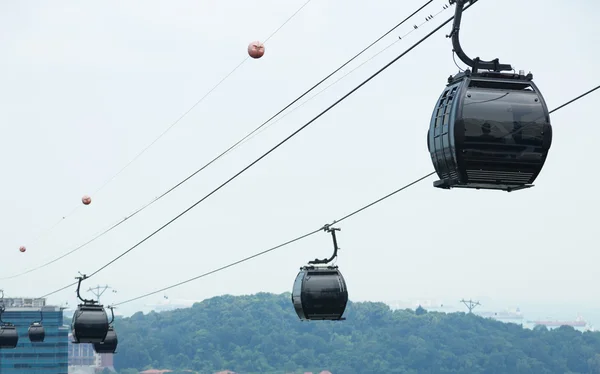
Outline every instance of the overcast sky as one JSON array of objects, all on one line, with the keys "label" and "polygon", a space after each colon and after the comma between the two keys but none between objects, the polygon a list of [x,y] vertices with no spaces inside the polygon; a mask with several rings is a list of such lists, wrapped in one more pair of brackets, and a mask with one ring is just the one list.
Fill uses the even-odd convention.
[{"label": "overcast sky", "polygon": [[[416,9],[423,0],[313,0],[266,44],[266,53],[261,60],[249,60],[150,149],[97,194],[90,206],[79,208],[81,196],[97,190],[246,57],[247,43],[265,39],[307,0],[115,1],[90,2],[62,1],[7,1],[0,3],[0,154],[3,180],[0,198],[0,243],[2,250],[2,277],[13,275],[62,255],[160,195],[249,132]],[[552,114],[553,144],[545,166],[532,189],[516,192],[434,189],[434,176],[340,224],[338,264],[346,279],[352,300],[388,301],[416,297],[454,299],[484,296],[511,304],[527,299],[537,302],[574,302],[600,308],[597,297],[598,271],[597,217],[600,201],[595,156],[600,130],[596,123],[600,91]],[[105,303],[118,302],[189,278],[314,230],[434,170],[425,141],[431,113],[449,75],[456,73],[447,26],[272,154],[152,238],[83,284],[83,288],[107,284],[118,291],[104,296]],[[468,55],[512,64],[518,70],[530,71],[551,109],[597,85],[600,38],[597,23],[600,4],[591,0],[550,3],[544,0],[481,0],[463,15],[462,44]],[[453,14],[453,6],[324,92],[116,229],[77,252],[41,270],[0,282],[7,296],[41,296],[73,281],[79,271],[89,274],[157,229],[276,144]],[[331,236],[321,233],[226,271],[123,306],[119,312],[128,314],[163,298],[199,300],[217,295],[290,291],[299,267],[312,258],[331,255]],[[445,2],[437,0],[342,71],[348,72],[442,9]],[[74,287],[51,296],[50,303],[76,303]],[[47,230],[64,215],[65,219],[53,230]]]}]

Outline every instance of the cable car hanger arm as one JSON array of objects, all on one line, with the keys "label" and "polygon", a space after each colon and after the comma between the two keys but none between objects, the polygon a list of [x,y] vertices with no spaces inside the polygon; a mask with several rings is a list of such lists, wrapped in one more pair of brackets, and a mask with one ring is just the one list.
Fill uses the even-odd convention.
[{"label": "cable car hanger arm", "polygon": [[477,0],[449,0],[450,5],[451,5],[456,3],[455,14],[453,24],[453,28],[450,34],[445,36],[452,38],[452,42],[453,50],[462,62],[469,66],[473,69],[473,73],[477,73],[477,69],[486,69],[495,71],[497,72],[514,70],[510,64],[500,64],[499,59],[497,58],[491,61],[483,61],[478,57],[472,59],[466,55],[460,44],[459,35],[461,19],[465,3],[470,2],[472,6]]},{"label": "cable car hanger arm", "polygon": [[111,322],[110,320],[109,325],[111,325],[114,321],[114,310],[113,312],[114,307],[112,306],[108,306],[108,307],[111,311]]},{"label": "cable car hanger arm", "polygon": [[311,264],[327,264],[334,260],[337,256],[337,253],[339,249],[337,242],[335,231],[341,231],[341,229],[339,228],[333,228],[330,224],[326,224],[323,228],[324,231],[329,232],[332,234],[333,243],[334,249],[334,251],[332,255],[329,259],[321,259],[323,260],[316,259],[307,263]]},{"label": "cable car hanger arm", "polygon": [[80,288],[82,280],[89,278],[84,274],[79,273],[82,275],[79,277],[74,278],[77,279],[78,279],[78,283],[76,292],[77,296],[83,303],[88,304],[95,304],[96,302],[96,300],[91,300],[83,299],[80,294]]},{"label": "cable car hanger arm", "polygon": [[[41,324],[43,323],[43,312],[42,308],[44,307],[40,307],[40,319],[38,323]],[[34,323],[36,322],[38,321],[34,321]]]}]

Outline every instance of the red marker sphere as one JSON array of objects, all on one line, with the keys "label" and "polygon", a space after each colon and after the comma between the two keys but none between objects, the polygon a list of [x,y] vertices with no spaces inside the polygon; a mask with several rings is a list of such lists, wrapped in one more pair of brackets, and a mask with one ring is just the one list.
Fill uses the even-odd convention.
[{"label": "red marker sphere", "polygon": [[24,252],[26,251],[26,247],[25,246],[21,246],[19,249],[19,251],[23,253]]},{"label": "red marker sphere", "polygon": [[248,52],[249,56],[255,59],[261,58],[264,54],[265,53],[265,49],[264,44],[258,41],[252,41],[248,46]]},{"label": "red marker sphere", "polygon": [[91,202],[91,197],[86,195],[82,197],[82,203],[85,205],[89,205]]}]

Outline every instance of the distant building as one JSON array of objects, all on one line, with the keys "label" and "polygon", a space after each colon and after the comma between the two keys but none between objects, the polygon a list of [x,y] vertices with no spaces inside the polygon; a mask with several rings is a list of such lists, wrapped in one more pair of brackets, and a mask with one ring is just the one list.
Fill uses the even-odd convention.
[{"label": "distant building", "polygon": [[68,364],[70,368],[70,372],[73,372],[77,369],[87,368],[100,369],[108,368],[109,370],[114,371],[113,354],[100,354],[96,353],[91,343],[83,343],[75,344],[71,333],[68,334]]},{"label": "distant building", "polygon": [[[60,307],[46,305],[46,298],[28,298],[16,297],[16,298],[3,298],[5,309],[1,319],[5,322],[10,322],[16,326],[19,336],[19,340],[16,349],[0,349],[0,374],[68,374],[68,354],[67,349],[68,343],[67,339],[69,328],[63,325],[63,313]],[[31,323],[39,320],[43,317],[42,323],[45,329],[45,341],[40,343],[33,343],[28,340],[28,329]]]},{"label": "distant building", "polygon": [[95,351],[92,343],[83,343],[77,344],[73,343],[73,338],[72,333],[68,333],[68,362],[69,366],[81,366],[100,367],[100,357]]}]

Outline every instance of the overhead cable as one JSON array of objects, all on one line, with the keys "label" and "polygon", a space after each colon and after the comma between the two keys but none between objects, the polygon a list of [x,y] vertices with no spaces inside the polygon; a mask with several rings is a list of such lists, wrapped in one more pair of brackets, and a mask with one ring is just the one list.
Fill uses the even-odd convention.
[{"label": "overhead cable", "polygon": [[325,228],[331,225],[339,223],[392,196],[418,183],[432,175],[436,172],[431,172],[394,191],[379,199],[364,206],[329,224],[285,242],[276,246],[221,267],[175,284],[126,300],[112,305],[115,306],[121,305],[174,288],[207,276],[224,270],[250,260],[261,256],[298,241],[320,232]]},{"label": "overhead cable", "polygon": [[[273,147],[265,153],[224,182],[212,191],[186,209],[153,232],[137,243],[86,277],[89,278],[97,274],[123,257],[178,219],[211,196],[239,176],[270,154],[325,114],[384,71],[438,31],[447,24],[453,20],[454,16],[452,16],[407,49],[343,96],[321,112],[316,116]],[[51,295],[77,283],[77,281],[60,289],[45,295],[44,297]],[[472,3],[464,7],[464,11],[468,10],[475,3]]]},{"label": "overhead cable", "polygon": [[[211,271],[199,275],[155,291],[150,292],[134,298],[115,304],[114,305],[121,305],[127,303],[182,285],[207,276],[261,256],[320,232],[324,228],[322,227],[297,237],[276,246],[221,267]],[[358,209],[337,220],[333,221],[332,224],[339,223],[398,193],[409,187],[414,185],[434,174],[434,171],[378,199],[373,202]],[[599,85],[548,112],[553,113],[573,103],[599,89],[600,89]],[[46,297],[59,292],[77,284],[77,282],[74,282],[41,297]]]},{"label": "overhead cable", "polygon": [[[102,184],[92,195],[96,195],[133,163],[144,153],[168,132],[176,125],[216,89],[228,78],[244,64],[251,57],[247,56],[228,73],[190,108],[185,112],[148,145],[144,148],[132,159],[115,174]],[[70,212],[61,218],[49,228],[37,236],[31,243],[34,243],[38,241],[45,235],[49,233],[67,218],[76,212],[83,205],[79,204]],[[269,40],[288,23],[305,7],[313,0],[307,0],[304,4],[299,7],[296,11],[273,32],[270,35],[264,42],[265,44]],[[10,277],[13,278],[38,269],[32,269],[32,270]],[[57,259],[39,268],[43,267],[58,260]],[[105,232],[109,232],[113,227]],[[121,223],[114,225],[116,227]],[[65,256],[69,254],[68,252]]]},{"label": "overhead cable", "polygon": [[[350,213],[337,220],[335,220],[330,224],[287,241],[274,247],[268,249],[210,271],[160,289],[155,290],[127,300],[112,305],[115,306],[122,305],[128,303],[183,285],[215,273],[225,270],[229,268],[269,253],[313,235],[323,230],[322,228],[339,223],[367,209],[380,202],[385,200],[433,175],[436,172],[431,172],[416,180]],[[552,110],[549,113],[555,112],[599,89],[600,89],[600,84],[594,88],[574,98]]]},{"label": "overhead cable", "polygon": [[254,136],[261,132],[258,131],[264,129],[277,122],[326,90],[354,71],[416,30],[421,26],[449,7],[445,5],[442,10],[436,14],[426,17],[425,21],[412,29],[382,50],[362,63],[303,103],[275,121],[271,121],[297,102],[354,60],[382,39],[413,17],[434,0],[429,0],[407,17],[393,27],[351,58],[295,99],[241,139],[188,176],[163,193],[117,222],[111,225],[106,229],[98,233],[84,243],[53,259],[38,266],[7,277],[0,277],[0,280],[6,280],[19,277],[41,269],[54,263],[80,250],[108,233],[170,193],[218,160]]}]

